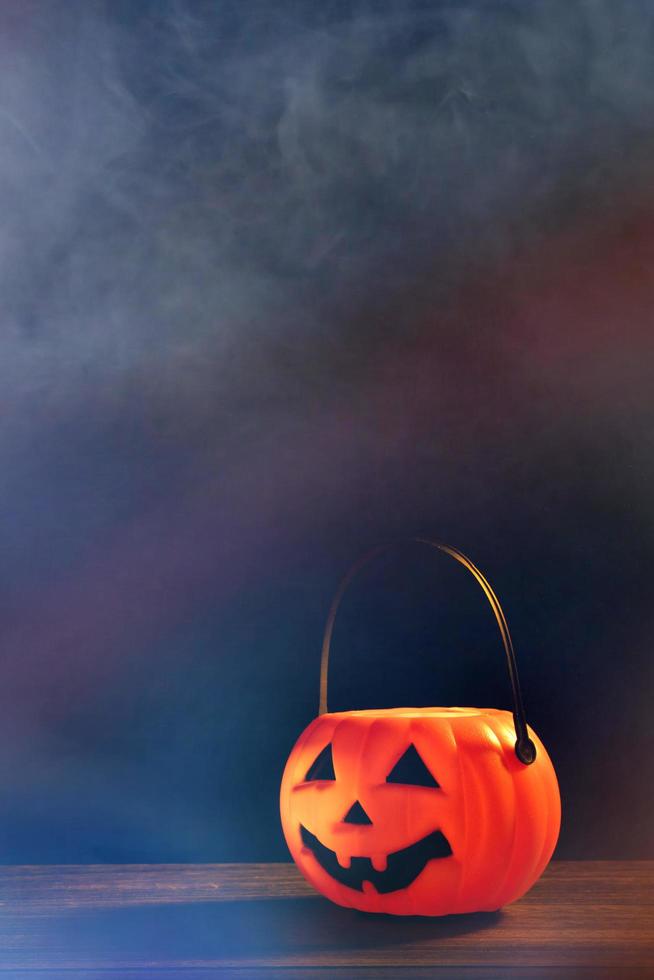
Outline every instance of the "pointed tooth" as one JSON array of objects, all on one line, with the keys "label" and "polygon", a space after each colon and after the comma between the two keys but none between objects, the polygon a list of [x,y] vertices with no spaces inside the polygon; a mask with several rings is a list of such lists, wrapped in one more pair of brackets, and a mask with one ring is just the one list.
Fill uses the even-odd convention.
[{"label": "pointed tooth", "polygon": [[351,857],[341,852],[336,852],[337,860],[340,866],[344,869],[349,869],[351,865]]},{"label": "pointed tooth", "polygon": [[362,883],[362,888],[363,892],[367,895],[374,895],[378,894],[375,885],[371,882],[365,879]]},{"label": "pointed tooth", "polygon": [[378,872],[383,872],[387,870],[387,856],[384,854],[374,854],[371,858],[371,863],[374,869]]}]

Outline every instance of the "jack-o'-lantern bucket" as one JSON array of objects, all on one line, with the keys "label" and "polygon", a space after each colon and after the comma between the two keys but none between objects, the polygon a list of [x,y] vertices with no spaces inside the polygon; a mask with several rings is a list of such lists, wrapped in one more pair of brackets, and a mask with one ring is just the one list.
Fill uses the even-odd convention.
[{"label": "jack-o'-lantern bucket", "polygon": [[303,875],[317,890],[337,904],[363,911],[407,915],[441,915],[496,910],[522,896],[540,876],[552,856],[560,828],[560,798],[556,775],[547,752],[535,732],[527,725],[511,636],[498,599],[484,575],[458,549],[417,537],[411,540],[437,548],[461,563],[476,579],[494,611],[506,655],[513,696],[513,712],[492,708],[432,707],[327,712],[327,683],[330,644],[336,613],[344,593],[355,573],[386,548],[379,548],[360,559],[341,581],[328,615],[322,649],[319,715],[301,735],[291,752],[282,779],[280,799],[283,832],[293,858]]}]

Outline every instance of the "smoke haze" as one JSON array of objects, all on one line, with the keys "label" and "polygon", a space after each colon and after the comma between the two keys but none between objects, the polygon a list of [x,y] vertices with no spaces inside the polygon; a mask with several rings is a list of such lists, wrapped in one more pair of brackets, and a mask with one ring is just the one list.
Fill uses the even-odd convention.
[{"label": "smoke haze", "polygon": [[[291,744],[315,711],[321,623],[338,577],[359,552],[395,534],[429,533],[463,548],[490,575],[513,623],[532,722],[552,751],[565,801],[562,856],[654,856],[649,785],[631,780],[623,759],[646,758],[653,746],[651,645],[653,358],[654,9],[639,1],[399,3],[130,2],[8,0],[0,12],[0,435],[3,543],[0,559],[2,769],[11,800],[0,861],[284,859],[275,807],[278,779]],[[474,589],[405,557],[371,578],[343,615],[335,705],[465,700],[509,706],[496,641]],[[605,808],[607,783],[619,802]]]}]

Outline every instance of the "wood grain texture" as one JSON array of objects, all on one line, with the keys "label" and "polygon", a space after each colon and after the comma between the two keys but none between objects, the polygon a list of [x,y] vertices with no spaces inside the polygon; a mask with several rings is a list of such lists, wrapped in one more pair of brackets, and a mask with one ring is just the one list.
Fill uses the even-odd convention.
[{"label": "wood grain texture", "polygon": [[172,866],[57,866],[0,868],[0,975],[33,980],[86,980],[119,977],[129,980],[173,976],[180,979],[226,977],[308,980],[312,978],[446,977],[474,980],[560,977],[654,979],[654,862],[554,862],[526,897],[499,913],[430,919],[371,916],[335,907],[314,894],[291,864]]}]

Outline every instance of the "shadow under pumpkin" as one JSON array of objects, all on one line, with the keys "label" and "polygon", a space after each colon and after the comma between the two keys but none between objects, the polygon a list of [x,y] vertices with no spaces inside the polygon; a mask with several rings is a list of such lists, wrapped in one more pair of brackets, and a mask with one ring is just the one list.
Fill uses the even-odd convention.
[{"label": "shadow under pumpkin", "polygon": [[57,965],[57,950],[61,950],[61,965],[116,959],[125,962],[204,962],[264,958],[274,962],[276,958],[286,959],[290,949],[308,954],[321,950],[368,951],[471,934],[492,928],[501,919],[501,913],[479,913],[430,919],[422,917],[404,917],[400,919],[382,914],[357,913],[334,905],[316,895],[304,898],[246,901],[189,903],[119,909],[65,912],[43,921],[31,953],[37,963],[45,953],[52,965]]}]

